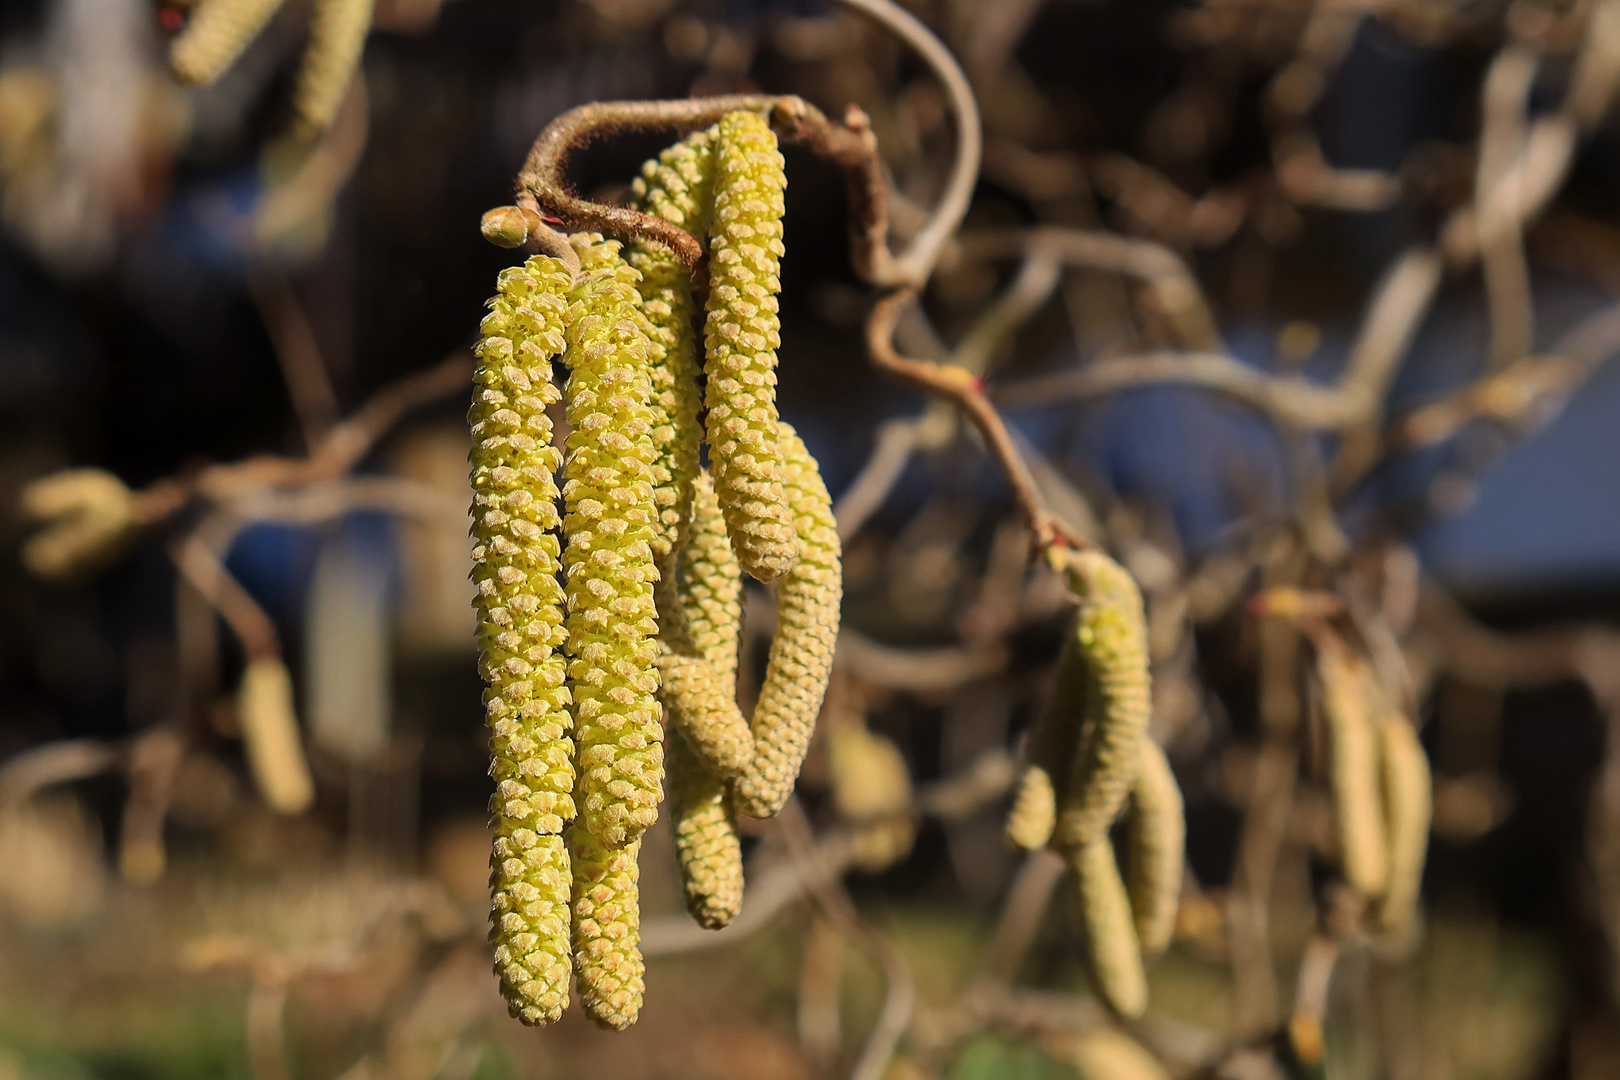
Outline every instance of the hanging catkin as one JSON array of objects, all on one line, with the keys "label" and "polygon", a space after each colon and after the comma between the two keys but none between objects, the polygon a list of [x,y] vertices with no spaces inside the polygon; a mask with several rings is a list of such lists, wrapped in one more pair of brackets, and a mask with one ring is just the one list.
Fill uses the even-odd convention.
[{"label": "hanging catkin", "polygon": [[842,596],[840,545],[830,500],[816,463],[791,425],[779,423],[786,492],[791,505],[801,558],[778,585],[776,625],[760,696],[751,720],[755,753],[747,770],[733,782],[739,812],[756,818],[774,817],[792,793],[826,691],[836,645]]},{"label": "hanging catkin", "polygon": [[1028,764],[1021,776],[1008,816],[1005,828],[1007,840],[1023,851],[1033,851],[1048,845],[1055,825],[1056,797],[1050,774],[1038,764]]},{"label": "hanging catkin", "polygon": [[242,677],[238,695],[238,717],[250,770],[261,795],[270,809],[283,814],[298,814],[308,809],[314,800],[314,787],[305,757],[294,707],[291,680],[285,664],[278,657],[264,657],[250,661]]},{"label": "hanging catkin", "polygon": [[1063,551],[1059,558],[1080,605],[1074,629],[1075,650],[1084,665],[1086,686],[1079,744],[1068,781],[1060,795],[1055,841],[1064,847],[1078,847],[1106,836],[1137,776],[1141,740],[1151,709],[1146,623],[1140,590],[1127,571],[1101,551]]},{"label": "hanging catkin", "polygon": [[504,270],[480,331],[471,410],[474,564],[481,674],[488,685],[484,698],[496,792],[491,803],[493,827],[491,935],[501,987],[513,1015],[530,1025],[556,1020],[567,1005],[570,968],[568,939],[569,863],[559,833],[574,816],[574,771],[564,644],[555,473],[560,463],[546,406],[560,397],[552,382],[553,360],[564,348],[564,322],[571,271],[558,259],[536,255],[521,267]]},{"label": "hanging catkin", "polygon": [[1018,785],[1006,825],[1006,837],[1016,846],[1028,852],[1047,845],[1052,838],[1056,822],[1056,808],[1071,777],[1087,706],[1089,681],[1086,665],[1078,647],[1076,635],[1071,633],[1063,641],[1052,687],[1025,743],[1024,756],[1028,763]]},{"label": "hanging catkin", "polygon": [[1381,734],[1381,787],[1388,838],[1388,888],[1374,909],[1375,920],[1384,931],[1399,934],[1411,925],[1418,902],[1432,816],[1432,780],[1428,760],[1410,721],[1398,714],[1385,721]]},{"label": "hanging catkin", "polygon": [[136,531],[133,494],[120,478],[105,470],[90,468],[56,472],[29,483],[20,494],[21,509],[30,518],[44,523],[44,527],[24,543],[20,553],[22,563],[33,573],[45,579],[67,579],[96,568],[113,556]]},{"label": "hanging catkin", "polygon": [[639,947],[639,839],[619,848],[606,847],[582,825],[573,825],[566,834],[573,875],[572,920],[575,965],[580,998],[589,1016],[604,1027],[623,1031],[635,1022],[644,997],[644,963]]},{"label": "hanging catkin", "polygon": [[672,733],[669,743],[669,781],[675,843],[688,911],[699,924],[711,930],[728,925],[741,908],[744,886],[740,840],[727,782],[704,765],[679,732]]},{"label": "hanging catkin", "polygon": [[[651,432],[657,457],[654,463],[654,490],[658,511],[653,552],[660,560],[686,543],[702,433],[693,326],[694,308],[688,274],[667,248],[654,241],[639,239],[628,248],[627,260],[641,275],[639,289],[653,347],[651,371]],[[714,148],[718,127],[694,133],[646,163],[633,187],[633,207],[669,222],[700,238],[707,232],[713,198]]]},{"label": "hanging catkin", "polygon": [[[693,492],[691,538],[682,555],[680,580],[672,603],[685,630],[680,642],[689,663],[701,665],[706,693],[723,701],[711,711],[724,714],[724,722],[710,729],[711,745],[700,753],[686,733],[700,735],[700,726],[686,714],[694,710],[678,676],[662,689],[677,730],[670,743],[669,770],[675,844],[689,912],[705,928],[717,929],[730,923],[741,907],[744,882],[740,840],[736,825],[736,813],[723,766],[735,760],[746,766],[753,754],[752,736],[735,703],[737,640],[741,614],[740,570],[726,534],[722,515],[707,475],[699,473]],[[728,746],[743,748],[726,753]]]},{"label": "hanging catkin", "polygon": [[1126,887],[1120,875],[1111,842],[1106,835],[1066,852],[1077,881],[1081,920],[1084,928],[1087,967],[1094,990],[1108,1008],[1124,1018],[1140,1016],[1147,1004],[1146,977]]},{"label": "hanging catkin", "polygon": [[[741,609],[739,572],[711,486],[700,476],[692,509],[696,516],[693,538],[682,554],[680,580],[661,581],[658,588],[662,649],[659,658],[662,696],[671,724],[685,736],[688,748],[710,772],[729,777],[744,770],[753,756],[753,740],[748,721],[738,709],[735,694],[736,633]],[[716,631],[715,620],[730,625],[730,642]],[[670,578],[676,577],[673,561],[669,562]]]},{"label": "hanging catkin", "polygon": [[282,6],[285,0],[203,0],[188,18],[185,28],[174,40],[171,47],[171,64],[178,77],[187,83],[212,83],[228,68]]},{"label": "hanging catkin", "polygon": [[851,837],[854,866],[870,873],[880,872],[908,855],[915,841],[916,825],[907,811],[912,799],[911,777],[902,753],[892,740],[872,732],[859,719],[835,726],[827,734],[827,750],[834,806],[841,818],[858,826]]},{"label": "hanging catkin", "polygon": [[734,691],[742,613],[742,589],[741,570],[730,542],[721,510],[708,473],[698,473],[694,486],[691,538],[683,551],[678,593],[692,646],[720,672],[726,674]]},{"label": "hanging catkin", "polygon": [[783,451],[779,444],[776,399],[776,350],[779,346],[778,301],[785,171],[774,133],[759,113],[736,111],[719,122],[706,327],[707,433],[713,478],[733,544],[745,571],[764,583],[775,580],[792,567],[798,554],[793,521],[783,484]]},{"label": "hanging catkin", "polygon": [[663,765],[661,712],[657,700],[657,623],[653,589],[658,573],[652,554],[654,506],[646,338],[637,320],[636,272],[619,258],[619,244],[591,234],[572,238],[581,259],[580,279],[571,292],[565,360],[571,372],[565,390],[566,417],[571,427],[563,469],[566,546],[561,557],[566,571],[568,678],[575,705],[579,812],[583,823],[600,842],[614,849],[634,841],[654,820],[662,791]]},{"label": "hanging catkin", "polygon": [[306,130],[319,132],[330,126],[354,77],[371,23],[375,0],[316,0],[310,24],[309,39],[295,89],[294,108]]},{"label": "hanging catkin", "polygon": [[1141,766],[1130,794],[1127,827],[1129,860],[1128,887],[1140,949],[1145,959],[1154,959],[1169,946],[1175,927],[1185,863],[1185,825],[1183,797],[1163,750],[1145,732],[1141,739]]},{"label": "hanging catkin", "polygon": [[1371,712],[1375,690],[1370,672],[1335,639],[1324,639],[1317,642],[1317,669],[1321,687],[1322,713],[1329,736],[1330,780],[1339,833],[1342,872],[1347,883],[1370,899],[1380,896],[1388,885],[1387,837],[1379,793],[1378,758],[1378,735]]}]

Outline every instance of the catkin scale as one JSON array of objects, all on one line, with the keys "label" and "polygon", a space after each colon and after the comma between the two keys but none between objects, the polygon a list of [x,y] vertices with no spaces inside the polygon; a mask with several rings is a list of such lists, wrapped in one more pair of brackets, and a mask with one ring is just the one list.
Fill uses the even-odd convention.
[{"label": "catkin scale", "polygon": [[1151,697],[1146,623],[1141,593],[1128,571],[1101,551],[1065,551],[1061,558],[1073,591],[1081,600],[1073,634],[1076,656],[1084,663],[1085,687],[1080,739],[1068,780],[1060,796],[1054,841],[1064,847],[1084,846],[1106,835],[1135,781],[1139,766],[1141,739],[1151,710]]},{"label": "catkin scale", "polygon": [[778,584],[776,625],[760,695],[751,722],[755,752],[748,768],[733,782],[739,812],[755,818],[774,817],[792,794],[826,692],[836,645],[842,597],[840,545],[831,502],[815,461],[792,427],[779,422],[785,490],[791,504],[800,553],[798,561]]},{"label": "catkin scale", "polygon": [[294,707],[291,680],[285,664],[277,657],[250,660],[242,677],[238,694],[238,717],[251,774],[264,801],[274,811],[284,814],[297,814],[307,810],[314,800],[314,787],[304,754]]},{"label": "catkin scale", "polygon": [[744,570],[764,583],[778,579],[794,564],[799,551],[784,485],[783,451],[779,444],[776,399],[776,349],[780,346],[778,301],[785,171],[774,133],[760,114],[744,111],[727,115],[718,125],[714,210],[710,226],[710,281],[705,328],[707,433],[713,477],[730,535]]},{"label": "catkin scale", "polygon": [[1066,1056],[1078,1073],[1078,1080],[1169,1080],[1169,1074],[1152,1053],[1124,1032],[1100,1027],[1076,1036]]},{"label": "catkin scale", "polygon": [[1432,816],[1432,779],[1427,757],[1410,722],[1402,716],[1390,717],[1382,727],[1380,748],[1381,788],[1388,839],[1388,887],[1373,911],[1376,922],[1384,931],[1397,934],[1407,929],[1413,920],[1420,890]]},{"label": "catkin scale", "polygon": [[1145,959],[1154,959],[1169,946],[1175,927],[1185,863],[1185,825],[1183,797],[1163,751],[1145,732],[1141,740],[1141,766],[1130,794],[1127,822],[1128,858],[1128,888],[1140,950]]},{"label": "catkin scale", "polygon": [[644,961],[639,948],[639,839],[617,848],[608,847],[581,825],[574,825],[565,833],[573,874],[572,921],[575,966],[579,996],[589,1016],[603,1027],[622,1031],[635,1023],[644,995]]},{"label": "catkin scale", "polygon": [[171,64],[178,77],[187,83],[212,83],[227,69],[282,6],[285,0],[203,0],[189,17],[184,28],[171,45]]},{"label": "catkin scale", "polygon": [[475,604],[486,717],[490,733],[493,825],[491,934],[501,986],[513,1015],[529,1025],[557,1020],[566,1006],[570,973],[567,916],[570,882],[567,855],[558,834],[575,815],[573,750],[564,643],[555,471],[560,463],[546,406],[560,397],[552,382],[553,358],[563,350],[566,295],[573,275],[559,259],[536,255],[521,267],[504,270],[480,330],[470,422]]},{"label": "catkin scale", "polygon": [[564,394],[569,433],[563,470],[568,676],[575,707],[579,814],[592,835],[610,848],[632,843],[655,819],[663,781],[662,712],[657,701],[657,619],[653,590],[658,574],[652,551],[654,505],[646,338],[637,318],[636,272],[619,258],[619,244],[590,234],[572,238],[581,259],[580,279],[571,292],[565,357],[570,373]]},{"label": "catkin scale", "polygon": [[[694,309],[689,276],[669,249],[653,240],[637,239],[627,251],[627,261],[642,275],[638,285],[653,351],[651,367],[651,432],[656,454],[654,465],[654,492],[658,510],[654,544],[655,556],[661,559],[685,544],[689,533],[694,484],[699,468],[699,451],[702,435],[693,325]],[[645,164],[633,187],[634,207],[701,237],[707,230],[713,195],[716,127],[692,134]]]},{"label": "catkin scale", "polygon": [[309,39],[300,70],[294,96],[294,108],[306,130],[322,131],[331,125],[354,76],[371,23],[375,0],[316,0],[310,24]]},{"label": "catkin scale", "polygon": [[1387,888],[1389,867],[1385,826],[1378,785],[1378,732],[1369,713],[1372,691],[1369,672],[1341,646],[1324,647],[1319,642],[1317,669],[1322,691],[1322,712],[1329,736],[1330,780],[1341,850],[1341,868],[1347,883],[1368,898],[1379,897]]},{"label": "catkin scale", "polygon": [[726,780],[706,767],[679,732],[670,734],[668,763],[671,811],[676,849],[688,911],[698,923],[709,930],[727,926],[741,909],[744,885],[740,838]]},{"label": "catkin scale", "polygon": [[1126,887],[1121,877],[1110,840],[1105,836],[1065,851],[1077,882],[1081,921],[1084,929],[1087,969],[1096,994],[1110,1010],[1125,1018],[1140,1016],[1147,1004],[1146,977]]}]

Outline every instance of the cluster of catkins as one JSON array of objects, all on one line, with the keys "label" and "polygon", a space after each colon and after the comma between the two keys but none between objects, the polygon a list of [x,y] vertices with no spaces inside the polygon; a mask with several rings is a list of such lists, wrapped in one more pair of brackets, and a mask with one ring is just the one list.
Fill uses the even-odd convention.
[{"label": "cluster of catkins", "polygon": [[[481,330],[471,423],[476,608],[493,776],[492,938],[500,983],[513,1015],[532,1025],[556,1020],[568,1004],[570,975],[591,1018],[619,1030],[635,1021],[644,993],[637,888],[639,839],[656,818],[668,769],[669,802],[689,910],[705,928],[726,926],[740,908],[744,883],[736,816],[773,817],[791,795],[829,678],[841,603],[840,549],[829,498],[816,463],[775,405],[778,294],[785,173],[774,135],[761,115],[745,110],[689,136],[648,163],[634,186],[636,207],[708,240],[710,277],[704,328],[706,396],[699,402],[694,303],[685,271],[663,245],[573,235],[579,270],[545,255],[503,272]],[[777,621],[758,703],[751,718],[739,713],[735,693],[743,573],[776,585]],[[562,451],[554,445],[551,406],[561,399],[569,429]],[[557,357],[568,371],[560,393],[552,379]]]},{"label": "cluster of catkins", "polygon": [[[1006,825],[1010,841],[1027,851],[1049,846],[1062,855],[1076,880],[1089,974],[1098,996],[1113,1011],[1128,1018],[1142,1014],[1148,999],[1144,964],[1167,948],[1175,926],[1184,862],[1183,800],[1164,753],[1147,733],[1151,694],[1146,626],[1141,592],[1127,571],[1103,552],[1058,547],[1050,555],[1079,603],[1075,624],[1060,657],[1056,685],[1026,744],[1027,764]],[[1121,875],[1109,833],[1122,809],[1128,817],[1128,881]]]},{"label": "cluster of catkins", "polygon": [[1327,627],[1318,625],[1307,628],[1316,648],[1316,667],[1330,760],[1329,780],[1339,837],[1341,872],[1346,883],[1368,901],[1374,928],[1398,937],[1411,927],[1419,895],[1432,815],[1431,775],[1428,762],[1412,722],[1392,706],[1370,667]]},{"label": "cluster of catkins", "polygon": [[[307,133],[322,130],[332,124],[355,72],[371,24],[375,0],[314,0],[309,23],[309,41],[297,79],[293,106],[301,129]],[[212,83],[228,69],[284,5],[286,0],[201,0],[171,47],[171,63],[177,75],[187,83]]]}]

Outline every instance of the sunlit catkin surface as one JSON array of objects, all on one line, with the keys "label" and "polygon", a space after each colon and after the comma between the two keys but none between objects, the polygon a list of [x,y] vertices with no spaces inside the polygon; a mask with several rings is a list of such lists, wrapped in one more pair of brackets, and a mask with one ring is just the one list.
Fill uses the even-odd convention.
[{"label": "sunlit catkin surface", "polygon": [[816,462],[790,425],[779,424],[786,487],[800,548],[800,559],[777,586],[777,619],[761,693],[751,721],[756,748],[749,768],[734,782],[739,811],[753,817],[773,817],[792,794],[827,687],[836,646],[842,598],[841,550],[830,501]]},{"label": "sunlit catkin surface", "polygon": [[567,1005],[570,968],[568,937],[569,867],[559,833],[575,815],[573,747],[563,644],[565,639],[554,472],[560,463],[546,406],[560,397],[552,382],[553,360],[563,349],[566,296],[573,275],[559,260],[538,255],[503,273],[481,330],[471,412],[474,563],[481,673],[488,686],[484,698],[496,791],[491,804],[495,838],[492,859],[492,941],[503,992],[514,1015],[528,1024],[555,1021]]},{"label": "sunlit catkin surface", "polygon": [[710,279],[705,335],[707,387],[707,434],[713,478],[731,538],[744,571],[764,582],[776,580],[795,563],[798,547],[783,485],[783,456],[777,428],[776,367],[779,344],[778,302],[785,172],[774,134],[761,114],[737,111],[719,122],[714,214],[711,224]]},{"label": "sunlit catkin surface", "polygon": [[650,435],[648,343],[638,321],[637,273],[619,258],[619,244],[591,234],[572,238],[583,264],[580,279],[571,292],[565,358],[570,373],[565,392],[566,417],[571,427],[563,469],[568,675],[576,716],[579,812],[586,827],[606,847],[620,847],[636,839],[655,820],[663,782],[662,711],[656,699],[657,620],[653,589],[658,573],[652,553],[654,506],[652,464],[656,455]]}]

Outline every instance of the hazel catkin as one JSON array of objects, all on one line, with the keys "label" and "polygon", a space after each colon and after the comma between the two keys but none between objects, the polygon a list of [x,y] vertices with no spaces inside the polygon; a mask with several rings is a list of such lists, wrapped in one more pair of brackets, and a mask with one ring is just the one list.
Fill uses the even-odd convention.
[{"label": "hazel catkin", "polygon": [[21,508],[28,517],[43,522],[45,527],[25,542],[20,553],[23,565],[35,575],[48,580],[68,579],[97,568],[120,550],[137,529],[133,494],[120,478],[106,470],[87,468],[59,471],[31,482],[21,493]]},{"label": "hazel catkin", "polygon": [[707,433],[713,479],[742,569],[764,583],[784,575],[799,556],[793,521],[784,488],[783,455],[777,427],[776,366],[779,338],[778,301],[785,172],[774,134],[761,114],[741,110],[724,117],[718,125],[714,211],[711,222],[710,281],[705,329]]},{"label": "hazel catkin", "polygon": [[171,64],[180,80],[189,83],[212,83],[237,59],[286,0],[203,0],[190,15],[184,28],[171,45]]},{"label": "hazel catkin", "polygon": [[559,833],[575,815],[573,749],[564,645],[555,472],[560,463],[546,406],[560,397],[552,382],[553,360],[563,349],[569,269],[558,259],[538,255],[500,275],[497,293],[480,328],[470,422],[475,602],[486,718],[490,733],[493,825],[491,937],[502,990],[514,1015],[529,1025],[557,1020],[566,1006],[570,971],[567,920],[570,868]]},{"label": "hazel catkin", "polygon": [[1388,841],[1388,885],[1373,913],[1376,922],[1386,933],[1403,933],[1413,922],[1420,890],[1432,816],[1432,779],[1428,760],[1414,728],[1404,716],[1389,717],[1382,727],[1380,744],[1381,790]]},{"label": "hazel catkin", "polygon": [[1147,1001],[1146,977],[1126,887],[1120,875],[1111,842],[1105,834],[1099,838],[1065,851],[1066,856],[1077,881],[1081,921],[1084,929],[1087,970],[1096,994],[1111,1011],[1124,1018],[1134,1018],[1144,1012]]},{"label": "hazel catkin", "polygon": [[[717,700],[710,711],[724,714],[724,721],[706,728],[689,715],[694,709],[675,672],[662,689],[676,730],[670,739],[669,778],[676,849],[689,914],[703,927],[715,930],[730,923],[742,906],[744,876],[736,813],[724,766],[738,760],[744,768],[753,754],[752,735],[735,704],[737,640],[741,614],[740,571],[726,533],[722,516],[707,475],[699,473],[694,486],[691,538],[682,554],[678,586],[670,602],[684,631],[679,644],[689,664],[700,665],[707,693]],[[709,749],[700,753],[689,735],[710,735]]]},{"label": "hazel catkin", "polygon": [[791,426],[781,421],[779,429],[784,461],[784,479],[800,550],[799,560],[778,584],[776,625],[759,699],[751,720],[755,751],[749,767],[734,782],[739,812],[755,818],[773,817],[791,796],[826,692],[836,647],[842,596],[840,545],[830,500],[815,461]]},{"label": "hazel catkin", "polygon": [[308,43],[299,73],[294,98],[294,108],[305,131],[321,132],[332,124],[355,74],[371,23],[375,0],[315,0],[310,26]]},{"label": "hazel catkin", "polygon": [[1038,764],[1027,765],[1019,780],[1005,826],[1007,840],[1020,850],[1033,851],[1046,846],[1052,837],[1056,818],[1056,797],[1050,774]]},{"label": "hazel catkin", "polygon": [[840,817],[858,826],[851,838],[854,865],[869,873],[881,872],[910,853],[917,829],[908,812],[912,796],[911,778],[903,755],[892,740],[870,731],[861,722],[838,724],[827,734],[827,751],[832,783],[832,798]]},{"label": "hazel catkin", "polygon": [[654,821],[662,792],[663,764],[661,711],[657,701],[657,620],[653,589],[658,573],[651,548],[654,512],[646,338],[637,321],[636,272],[619,258],[619,244],[588,233],[571,238],[581,258],[580,279],[570,293],[565,360],[570,372],[564,395],[569,432],[563,469],[568,678],[575,705],[579,811],[585,827],[605,846],[617,849],[635,840]]},{"label": "hazel catkin", "polygon": [[679,731],[670,734],[668,763],[671,813],[677,855],[688,912],[706,929],[719,929],[729,924],[741,908],[744,884],[740,839],[736,826],[735,812],[726,780],[705,766]]},{"label": "hazel catkin", "polygon": [[[651,371],[651,432],[655,449],[654,492],[658,509],[653,550],[659,559],[686,544],[702,434],[693,324],[694,306],[688,274],[669,249],[656,241],[637,239],[628,250],[626,260],[642,275],[638,286],[653,348]],[[700,237],[707,231],[713,196],[716,127],[690,135],[645,164],[633,187],[633,206]]]},{"label": "hazel catkin", "polygon": [[644,997],[644,961],[639,948],[639,839],[617,848],[608,847],[581,825],[569,827],[566,837],[573,873],[572,922],[575,966],[580,999],[589,1016],[603,1027],[623,1031],[635,1022]]},{"label": "hazel catkin", "polygon": [[1058,557],[1080,602],[1073,633],[1075,653],[1084,666],[1085,691],[1079,742],[1067,782],[1061,794],[1054,841],[1065,847],[1082,846],[1106,835],[1137,777],[1141,739],[1151,710],[1151,697],[1146,622],[1141,594],[1130,574],[1106,554],[1095,550],[1062,550]]},{"label": "hazel catkin", "polygon": [[1141,741],[1141,766],[1130,794],[1127,822],[1128,854],[1128,888],[1140,950],[1148,961],[1160,955],[1170,944],[1175,928],[1185,864],[1185,825],[1183,797],[1164,751],[1144,732]]},{"label": "hazel catkin", "polygon": [[277,657],[262,657],[250,661],[242,677],[238,693],[238,716],[250,771],[265,803],[277,813],[292,815],[306,811],[314,801],[314,787],[304,753],[294,706],[291,681],[285,664]]},{"label": "hazel catkin", "polygon": [[1366,897],[1375,898],[1385,893],[1389,871],[1385,825],[1378,785],[1378,734],[1371,711],[1376,690],[1364,665],[1336,640],[1321,640],[1317,649],[1317,670],[1321,686],[1322,713],[1329,736],[1330,780],[1341,849],[1341,865],[1346,883]]}]

